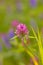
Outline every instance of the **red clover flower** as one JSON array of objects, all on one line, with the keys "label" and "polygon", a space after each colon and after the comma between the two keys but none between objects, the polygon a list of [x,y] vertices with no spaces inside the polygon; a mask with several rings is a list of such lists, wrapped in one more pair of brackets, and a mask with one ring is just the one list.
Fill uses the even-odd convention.
[{"label": "red clover flower", "polygon": [[24,35],[28,34],[28,30],[25,24],[19,23],[21,24],[17,25],[16,32],[17,35]]}]

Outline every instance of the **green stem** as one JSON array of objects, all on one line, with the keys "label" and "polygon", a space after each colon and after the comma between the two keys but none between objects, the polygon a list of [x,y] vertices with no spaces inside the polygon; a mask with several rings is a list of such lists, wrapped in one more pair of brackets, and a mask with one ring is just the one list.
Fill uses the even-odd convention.
[{"label": "green stem", "polygon": [[35,58],[33,54],[28,50],[25,48],[25,51],[29,54],[33,61],[34,65],[38,65],[38,63]]},{"label": "green stem", "polygon": [[36,38],[36,40],[38,43],[40,55],[42,63],[42,65],[43,65],[43,50],[42,43],[40,35],[39,30],[37,31],[38,33],[38,38],[33,28],[31,27],[34,35]]},{"label": "green stem", "polygon": [[42,63],[42,65],[43,65],[43,50],[42,43],[39,31],[38,32],[38,39],[39,37],[38,43],[40,55]]},{"label": "green stem", "polygon": [[32,36],[29,36],[29,38],[35,38],[37,37]]}]

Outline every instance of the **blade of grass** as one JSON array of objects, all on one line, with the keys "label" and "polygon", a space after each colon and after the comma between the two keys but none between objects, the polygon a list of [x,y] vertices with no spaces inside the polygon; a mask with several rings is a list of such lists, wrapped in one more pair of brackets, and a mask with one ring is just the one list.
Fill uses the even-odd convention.
[{"label": "blade of grass", "polygon": [[14,37],[9,40],[11,40],[17,38],[19,36],[14,36]]},{"label": "blade of grass", "polygon": [[38,29],[37,33],[38,31],[38,39],[37,36],[33,28],[31,27],[34,35],[36,38],[37,43],[38,43],[40,55],[42,63],[42,65],[43,65],[43,49],[41,39],[40,34]]},{"label": "blade of grass", "polygon": [[29,38],[35,38],[37,37],[32,36],[29,36]]},{"label": "blade of grass", "polygon": [[37,42],[38,40],[37,36],[33,28],[31,26],[31,28],[36,39]]},{"label": "blade of grass", "polygon": [[38,63],[35,58],[33,54],[28,50],[25,48],[25,51],[29,54],[33,61],[34,65],[38,65]]},{"label": "blade of grass", "polygon": [[39,31],[38,29],[38,40],[39,38],[38,42],[39,50],[42,63],[42,65],[43,65],[43,50],[42,43]]}]

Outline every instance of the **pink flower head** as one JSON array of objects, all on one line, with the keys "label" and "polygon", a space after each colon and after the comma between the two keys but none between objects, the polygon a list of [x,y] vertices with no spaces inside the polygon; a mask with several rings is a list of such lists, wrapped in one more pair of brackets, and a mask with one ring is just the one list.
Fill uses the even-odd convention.
[{"label": "pink flower head", "polygon": [[27,34],[28,32],[28,30],[25,24],[20,23],[17,27],[16,32],[17,35],[23,34]]},{"label": "pink flower head", "polygon": [[20,23],[16,20],[15,20],[14,21],[13,20],[11,24],[14,28],[15,27]]}]

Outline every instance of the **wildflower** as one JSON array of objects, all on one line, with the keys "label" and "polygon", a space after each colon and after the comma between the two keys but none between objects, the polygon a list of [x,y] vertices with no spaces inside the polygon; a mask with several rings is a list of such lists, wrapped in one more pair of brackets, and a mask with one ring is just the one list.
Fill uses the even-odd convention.
[{"label": "wildflower", "polygon": [[15,36],[14,31],[13,29],[10,29],[8,33],[9,34],[2,34],[4,33],[1,34],[2,40],[4,43],[4,44],[7,48],[11,48],[10,39]]},{"label": "wildflower", "polygon": [[32,7],[36,7],[37,3],[37,0],[30,0],[30,6]]},{"label": "wildflower", "polygon": [[13,29],[10,29],[8,33],[8,37],[9,39],[15,36],[14,31]]},{"label": "wildflower", "polygon": [[11,45],[7,36],[8,35],[3,34],[2,36],[2,40],[4,44],[6,47],[7,48],[11,48]]},{"label": "wildflower", "polygon": [[20,23],[17,27],[16,32],[17,35],[26,35],[28,32],[28,30],[25,24]]},{"label": "wildflower", "polygon": [[14,20],[13,22],[12,20],[11,26],[15,27],[20,23],[16,20]]},{"label": "wildflower", "polygon": [[16,7],[18,12],[20,13],[22,10],[22,5],[21,1],[19,1],[17,0],[16,3]]}]

